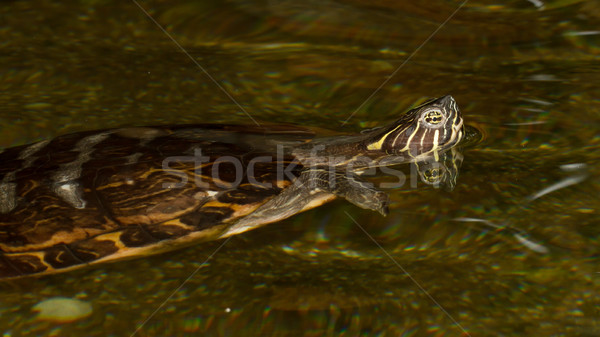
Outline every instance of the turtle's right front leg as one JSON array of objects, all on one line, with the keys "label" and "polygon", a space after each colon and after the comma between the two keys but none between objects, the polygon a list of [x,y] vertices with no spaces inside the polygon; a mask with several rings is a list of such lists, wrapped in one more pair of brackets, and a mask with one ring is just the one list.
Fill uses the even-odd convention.
[{"label": "turtle's right front leg", "polygon": [[354,174],[347,175],[341,172],[330,171],[326,168],[311,168],[302,172],[298,178],[278,195],[267,201],[252,213],[241,219],[228,228],[221,237],[225,237],[243,232],[260,224],[264,224],[284,219],[300,212],[317,206],[332,199],[336,196],[342,197],[359,207],[376,211],[385,216],[388,212],[388,195],[374,188]]},{"label": "turtle's right front leg", "polygon": [[346,199],[353,204],[362,208],[377,211],[385,216],[388,214],[388,206],[389,198],[387,193],[378,190],[372,186],[372,184],[363,180],[357,174],[344,172],[328,170],[328,168],[310,168],[302,173],[296,182],[306,184],[310,190],[327,192]]}]

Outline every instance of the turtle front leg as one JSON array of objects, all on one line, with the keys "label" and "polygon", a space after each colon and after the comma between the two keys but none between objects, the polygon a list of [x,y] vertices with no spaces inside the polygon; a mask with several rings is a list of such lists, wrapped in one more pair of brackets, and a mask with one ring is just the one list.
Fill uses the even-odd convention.
[{"label": "turtle front leg", "polygon": [[327,169],[311,168],[302,172],[298,178],[278,195],[266,202],[253,212],[232,224],[221,236],[222,238],[241,233],[250,229],[272,222],[284,219],[300,212],[317,206],[332,199],[332,195],[339,196],[360,207],[380,212],[384,217],[388,212],[388,194],[378,190],[354,174],[347,175],[341,172],[331,172]]},{"label": "turtle front leg", "polygon": [[302,173],[297,182],[301,184],[305,184],[310,190],[327,192],[346,199],[353,204],[362,208],[377,211],[385,216],[389,213],[388,206],[389,198],[387,193],[380,191],[373,187],[371,183],[363,180],[356,174],[336,171],[332,171],[327,168],[311,168]]}]

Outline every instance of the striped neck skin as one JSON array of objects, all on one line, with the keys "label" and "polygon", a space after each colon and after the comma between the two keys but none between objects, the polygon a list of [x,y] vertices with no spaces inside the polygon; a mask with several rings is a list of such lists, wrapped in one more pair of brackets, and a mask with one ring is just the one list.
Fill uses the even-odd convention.
[{"label": "striped neck skin", "polygon": [[441,153],[458,143],[464,137],[463,126],[463,120],[455,101],[451,96],[445,96],[426,103],[409,111],[392,124],[360,135],[317,139],[312,142],[292,148],[292,154],[305,166],[333,166],[339,168],[351,166],[355,170],[378,166],[385,166],[422,160],[432,158],[437,161]]},{"label": "striped neck skin", "polygon": [[464,137],[463,122],[460,111],[454,99],[448,95],[428,102],[416,108],[412,109],[391,125],[375,131],[365,141],[366,152],[382,152],[388,155],[403,156],[409,161],[419,160],[429,157],[438,157],[439,153],[444,151],[455,145]]}]

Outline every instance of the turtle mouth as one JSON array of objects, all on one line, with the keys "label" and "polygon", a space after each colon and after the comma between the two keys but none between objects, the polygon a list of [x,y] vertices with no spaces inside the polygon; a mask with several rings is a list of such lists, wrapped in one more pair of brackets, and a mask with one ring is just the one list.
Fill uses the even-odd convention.
[{"label": "turtle mouth", "polygon": [[453,145],[459,142],[463,138],[465,134],[464,129],[464,120],[459,114],[457,124],[452,125],[452,135],[454,139],[452,139],[454,140],[449,142],[449,145]]},{"label": "turtle mouth", "polygon": [[453,112],[455,115],[453,119],[452,125],[450,129],[451,133],[450,137],[447,142],[439,147],[442,149],[449,149],[457,144],[463,139],[465,134],[464,129],[464,120],[461,115],[460,111],[456,105],[453,99],[452,101],[453,105],[452,107],[454,111]]},{"label": "turtle mouth", "polygon": [[452,133],[450,141],[448,142],[448,146],[452,146],[460,141],[464,135],[463,125],[464,121],[461,115],[460,109],[458,107],[456,102],[453,97],[449,96],[445,96],[450,98],[448,98],[449,102],[447,103],[454,115],[454,122],[452,126]]},{"label": "turtle mouth", "polygon": [[456,139],[452,143],[451,145],[457,144],[461,141],[465,134],[464,129],[464,120],[459,114],[458,119],[458,123],[457,123],[452,127],[453,131],[453,136],[454,134]]}]

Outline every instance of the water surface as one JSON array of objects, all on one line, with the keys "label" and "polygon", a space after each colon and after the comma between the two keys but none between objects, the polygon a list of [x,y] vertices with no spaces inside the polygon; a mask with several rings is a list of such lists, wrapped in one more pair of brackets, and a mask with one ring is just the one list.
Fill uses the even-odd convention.
[{"label": "water surface", "polygon": [[[252,124],[252,120],[291,123],[349,133],[387,123],[424,98],[452,94],[462,109],[466,122],[481,131],[483,139],[466,150],[455,190],[438,190],[422,185],[390,190],[392,211],[386,218],[339,201],[233,238],[224,245],[218,241],[162,255],[88,268],[68,273],[0,284],[0,331],[6,336],[122,336],[247,335],[310,336],[588,336],[599,334],[600,270],[598,263],[600,228],[599,169],[600,121],[600,4],[594,1],[468,1],[453,15],[464,2],[439,0],[422,3],[403,1],[138,1],[153,21],[133,1],[6,1],[0,10],[0,147],[9,147],[76,131],[132,125],[220,122]],[[38,320],[31,310],[37,303],[56,296],[81,299],[93,305],[93,314],[76,322],[61,324]],[[207,73],[230,95],[224,94]],[[180,45],[174,43],[153,19]]]}]

